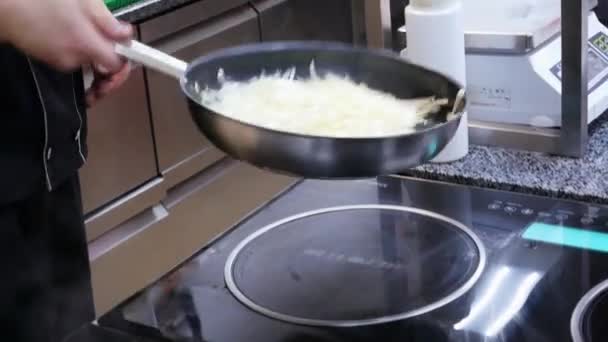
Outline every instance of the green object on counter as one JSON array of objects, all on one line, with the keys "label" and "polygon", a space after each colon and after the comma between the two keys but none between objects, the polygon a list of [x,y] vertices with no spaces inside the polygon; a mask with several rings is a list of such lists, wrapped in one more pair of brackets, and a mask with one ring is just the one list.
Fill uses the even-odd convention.
[{"label": "green object on counter", "polygon": [[141,1],[139,0],[104,0],[106,5],[109,9],[113,11],[127,6],[134,3]]}]

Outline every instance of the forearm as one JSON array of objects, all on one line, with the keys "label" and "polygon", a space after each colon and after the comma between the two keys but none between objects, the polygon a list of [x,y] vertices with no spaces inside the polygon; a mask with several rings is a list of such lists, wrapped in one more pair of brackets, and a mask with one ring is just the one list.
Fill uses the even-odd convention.
[{"label": "forearm", "polygon": [[64,70],[72,70],[79,67],[83,64],[93,63],[103,65],[109,69],[118,69],[123,65],[120,57],[113,51],[115,42],[127,39],[131,36],[132,31],[129,25],[123,25],[114,18],[102,0],[0,0],[0,42],[10,43],[20,50],[57,68]]},{"label": "forearm", "polygon": [[[11,19],[14,15],[18,1],[12,0],[0,0],[0,43],[11,43],[11,37],[15,28],[11,27],[12,23]],[[22,0],[25,1],[32,1],[30,0]]]}]

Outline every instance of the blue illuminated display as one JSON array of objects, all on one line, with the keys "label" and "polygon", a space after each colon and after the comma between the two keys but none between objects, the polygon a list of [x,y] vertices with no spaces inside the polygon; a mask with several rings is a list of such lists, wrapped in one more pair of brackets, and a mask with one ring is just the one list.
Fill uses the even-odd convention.
[{"label": "blue illuminated display", "polygon": [[436,140],[435,140],[430,143],[429,143],[428,147],[429,151],[429,155],[434,155],[437,150],[437,148],[438,144]]},{"label": "blue illuminated display", "polygon": [[525,230],[523,235],[523,239],[558,245],[608,253],[608,233],[606,233],[563,226],[554,225],[542,223],[534,223]]}]

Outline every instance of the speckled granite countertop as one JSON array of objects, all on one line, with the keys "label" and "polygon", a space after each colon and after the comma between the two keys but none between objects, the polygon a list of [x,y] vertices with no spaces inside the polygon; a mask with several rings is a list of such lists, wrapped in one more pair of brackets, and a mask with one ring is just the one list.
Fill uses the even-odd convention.
[{"label": "speckled granite countertop", "polygon": [[447,164],[428,164],[406,172],[406,175],[423,178],[504,190],[531,193],[540,195],[598,203],[608,204],[608,116],[606,114],[591,126],[589,146],[583,159],[574,159],[551,156],[545,154],[511,150],[500,148],[480,146],[471,146],[469,155],[460,161]]}]

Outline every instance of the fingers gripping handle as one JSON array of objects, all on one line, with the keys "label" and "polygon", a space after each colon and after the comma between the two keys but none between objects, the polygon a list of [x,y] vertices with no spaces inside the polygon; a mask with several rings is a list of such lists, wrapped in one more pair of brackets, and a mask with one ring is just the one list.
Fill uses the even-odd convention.
[{"label": "fingers gripping handle", "polygon": [[131,40],[130,42],[122,44],[116,44],[115,49],[116,53],[133,61],[155,70],[173,77],[180,80],[184,75],[188,66],[186,62],[169,55],[161,51],[141,43],[135,40]]}]

